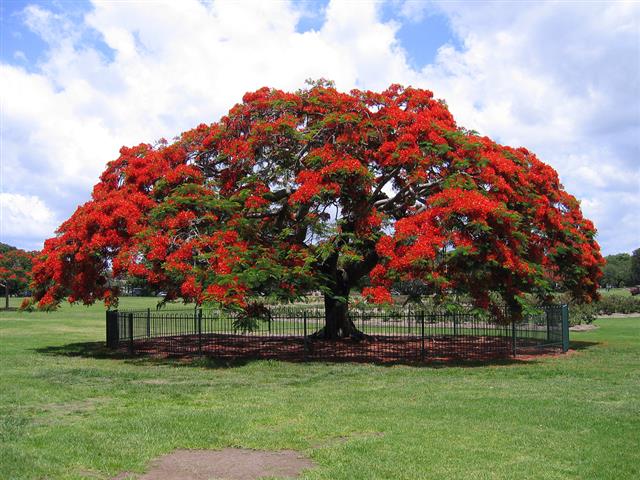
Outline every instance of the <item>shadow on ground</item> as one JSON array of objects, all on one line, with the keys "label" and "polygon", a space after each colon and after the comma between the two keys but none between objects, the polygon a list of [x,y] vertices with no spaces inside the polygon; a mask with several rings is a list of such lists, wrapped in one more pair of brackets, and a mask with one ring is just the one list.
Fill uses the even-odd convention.
[{"label": "shadow on ground", "polygon": [[238,359],[219,359],[203,356],[159,356],[143,354],[138,354],[132,355],[124,351],[107,348],[105,342],[82,342],[56,346],[51,346],[34,349],[38,354],[67,357],[75,357],[99,359],[106,359],[123,360],[130,364],[139,365],[158,365],[191,366],[211,368],[230,368],[242,366],[259,359],[244,358]]},{"label": "shadow on ground", "polygon": [[596,346],[600,344],[600,342],[586,341],[570,341],[570,350],[579,351],[587,349]]},{"label": "shadow on ground", "polygon": [[[82,342],[63,345],[45,347],[34,349],[39,354],[55,356],[123,360],[130,364],[139,365],[156,365],[189,366],[204,368],[231,368],[243,366],[256,361],[273,360],[294,363],[318,363],[322,364],[333,363],[359,363],[386,366],[403,365],[427,368],[502,366],[524,364],[535,364],[548,357],[559,357],[564,355],[558,351],[519,355],[515,357],[508,356],[484,359],[466,359],[457,358],[446,360],[428,360],[423,362],[407,361],[378,361],[370,359],[346,358],[300,359],[270,357],[260,358],[255,357],[221,358],[205,355],[190,354],[174,355],[162,355],[141,353],[133,355],[122,349],[113,350],[106,347],[105,342]],[[569,353],[583,351],[599,344],[599,342],[587,341],[571,341]]]}]

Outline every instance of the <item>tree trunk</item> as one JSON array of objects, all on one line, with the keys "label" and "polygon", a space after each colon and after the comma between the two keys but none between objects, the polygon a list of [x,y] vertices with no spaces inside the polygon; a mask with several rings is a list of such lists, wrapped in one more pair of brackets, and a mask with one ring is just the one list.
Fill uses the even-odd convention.
[{"label": "tree trunk", "polygon": [[4,285],[5,287],[5,309],[8,310],[9,308],[9,293],[8,282]]},{"label": "tree trunk", "polygon": [[338,266],[338,255],[336,252],[328,258],[324,266],[324,271],[331,279],[331,293],[325,293],[324,299],[325,315],[325,326],[311,336],[314,338],[333,339],[346,338],[355,338],[360,339],[366,337],[363,333],[357,329],[355,325],[348,315],[348,300],[351,287],[354,282],[355,275],[351,275],[346,271]]},{"label": "tree trunk", "polygon": [[363,335],[356,328],[354,324],[350,319],[348,315],[348,292],[344,293],[340,296],[346,299],[344,301],[337,299],[330,295],[325,295],[324,299],[325,311],[325,325],[322,336],[327,339],[344,338]]}]

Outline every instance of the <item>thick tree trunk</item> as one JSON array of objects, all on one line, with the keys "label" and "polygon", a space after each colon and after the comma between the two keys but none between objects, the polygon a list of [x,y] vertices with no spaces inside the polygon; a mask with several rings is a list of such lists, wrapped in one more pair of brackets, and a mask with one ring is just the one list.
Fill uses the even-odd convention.
[{"label": "thick tree trunk", "polygon": [[323,335],[324,338],[331,339],[343,338],[363,335],[356,328],[354,324],[350,319],[348,315],[348,292],[343,292],[341,296],[346,300],[344,301],[336,299],[329,295],[325,295],[324,299],[325,309],[325,325]]},{"label": "thick tree trunk", "polygon": [[[313,334],[312,337],[328,339],[351,338],[361,339],[367,336],[357,329],[355,325],[348,315],[348,300],[351,287],[357,283],[357,281],[362,275],[365,269],[351,269],[348,271],[338,266],[338,253],[336,252],[327,259],[323,267],[323,271],[331,280],[330,286],[331,292],[325,294],[324,298],[325,316],[325,326],[320,330]],[[367,261],[363,267],[370,269],[375,262]],[[371,267],[368,263],[372,263]]]},{"label": "thick tree trunk", "polygon": [[8,310],[9,308],[9,293],[8,282],[7,282],[4,287],[5,287],[5,309]]}]

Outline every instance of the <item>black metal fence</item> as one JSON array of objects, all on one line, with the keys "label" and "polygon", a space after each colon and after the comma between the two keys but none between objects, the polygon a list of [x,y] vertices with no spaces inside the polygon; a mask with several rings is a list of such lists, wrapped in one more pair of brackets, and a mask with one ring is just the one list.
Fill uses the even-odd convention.
[{"label": "black metal fence", "polygon": [[255,319],[224,311],[199,309],[181,310],[107,311],[107,347],[127,350],[130,354],[144,353],[166,355],[204,355],[220,358],[274,358],[296,360],[341,360],[383,362],[413,362],[463,360],[474,360],[521,355],[528,355],[550,350],[567,351],[569,342],[568,309],[566,305],[548,305],[520,321],[504,324],[489,314],[434,312],[411,308],[390,310],[371,308],[350,310],[349,316],[362,335],[338,340],[327,340],[315,334],[325,325],[325,313],[321,308],[271,307],[265,318]]}]

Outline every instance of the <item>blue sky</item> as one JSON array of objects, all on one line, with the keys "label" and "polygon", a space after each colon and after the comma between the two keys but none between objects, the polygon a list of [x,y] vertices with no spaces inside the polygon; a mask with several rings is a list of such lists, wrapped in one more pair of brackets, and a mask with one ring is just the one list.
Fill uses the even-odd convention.
[{"label": "blue sky", "polygon": [[640,7],[637,2],[461,2],[432,0],[244,2],[182,0],[161,2],[1,1],[0,88],[2,94],[0,220],[0,241],[24,248],[37,249],[78,206],[89,199],[91,190],[108,161],[117,157],[119,146],[170,138],[200,123],[214,122],[248,91],[266,85],[295,91],[308,78],[330,77],[340,89],[363,88],[379,90],[394,82],[429,89],[446,100],[458,123],[509,145],[527,147],[558,170],[565,187],[581,200],[584,213],[596,223],[604,253],[628,252],[640,246]]},{"label": "blue sky", "polygon": [[[3,0],[0,4],[0,9],[2,16],[2,29],[0,33],[1,44],[0,59],[3,63],[18,65],[31,72],[37,72],[39,63],[47,61],[48,43],[40,34],[29,27],[28,20],[25,10],[30,6],[37,6],[58,15],[62,15],[69,18],[73,22],[80,23],[85,15],[92,10],[91,2],[83,0],[30,1],[16,0]],[[87,30],[81,41],[83,45],[100,50],[107,58],[112,59],[114,51],[109,48],[98,31],[94,30]]]}]

